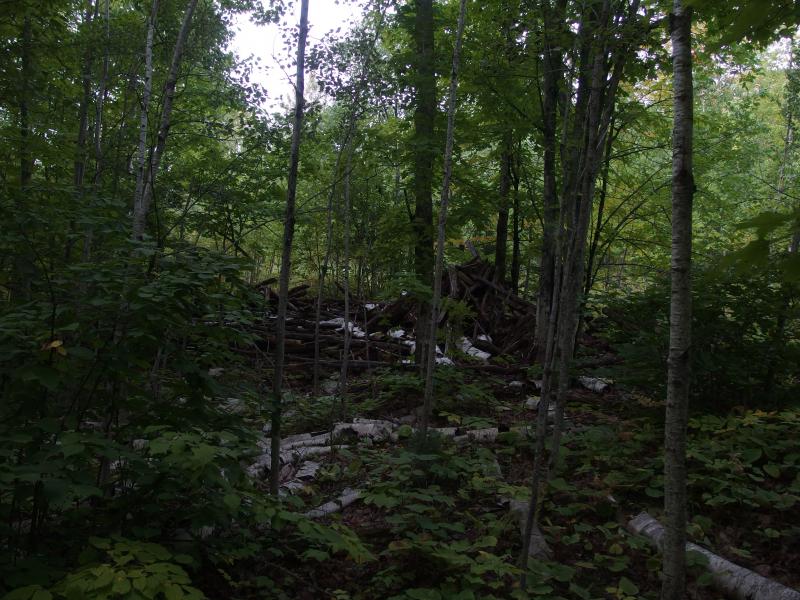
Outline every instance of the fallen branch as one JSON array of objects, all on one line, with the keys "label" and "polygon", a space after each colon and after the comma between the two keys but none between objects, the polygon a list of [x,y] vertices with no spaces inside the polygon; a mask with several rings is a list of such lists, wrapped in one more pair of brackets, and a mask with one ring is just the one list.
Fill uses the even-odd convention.
[{"label": "fallen branch", "polygon": [[324,517],[339,512],[356,501],[361,497],[361,491],[346,488],[339,497],[305,513],[305,516],[312,519]]},{"label": "fallen branch", "polygon": [[[717,588],[730,597],[739,600],[800,600],[800,591],[794,590],[729,561],[696,544],[690,542],[686,544],[686,551],[695,551],[705,556],[708,560],[707,567]],[[665,530],[660,523],[646,512],[642,512],[628,523],[628,530],[648,538],[660,551]]]},{"label": "fallen branch", "polygon": [[[535,524],[534,525],[530,537],[530,543],[528,547],[528,556],[540,560],[548,560],[552,558],[553,554],[544,536]],[[521,533],[524,537],[527,522],[527,518],[529,506],[529,501],[521,500],[509,499],[509,505],[510,511],[518,520]]]}]

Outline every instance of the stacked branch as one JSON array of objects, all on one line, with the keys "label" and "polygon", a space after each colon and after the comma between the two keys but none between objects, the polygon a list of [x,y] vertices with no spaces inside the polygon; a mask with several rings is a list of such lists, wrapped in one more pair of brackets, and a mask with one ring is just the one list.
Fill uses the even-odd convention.
[{"label": "stacked branch", "polygon": [[[442,277],[442,293],[452,300],[464,302],[471,316],[461,320],[463,336],[456,346],[463,353],[485,363],[491,356],[510,355],[524,365],[532,358],[536,307],[494,280],[494,267],[477,256],[467,263],[449,267]],[[347,325],[350,332],[348,355],[350,366],[356,369],[395,365],[410,365],[416,346],[417,331],[426,324],[418,322],[417,303],[408,295],[403,295],[388,303],[350,301],[346,320],[342,301],[330,300],[321,303],[319,329],[320,365],[331,368],[340,365],[344,355],[344,332]],[[304,369],[313,363],[316,316],[316,300],[307,283],[291,288],[288,293],[285,341],[288,369]],[[277,293],[273,286],[276,279],[267,279],[256,287],[263,296],[266,310],[263,319],[250,327],[260,351],[269,354],[275,342],[275,310],[277,306]],[[439,325],[444,325],[449,317],[445,309]],[[451,364],[439,348],[440,362]]]}]

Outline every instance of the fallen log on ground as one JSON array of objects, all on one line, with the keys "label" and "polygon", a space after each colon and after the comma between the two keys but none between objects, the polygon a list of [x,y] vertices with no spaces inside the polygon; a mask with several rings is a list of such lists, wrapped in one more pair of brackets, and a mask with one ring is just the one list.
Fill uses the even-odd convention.
[{"label": "fallen log on ground", "polygon": [[[535,524],[531,533],[528,556],[540,560],[550,560],[553,556],[552,551],[543,535]],[[524,537],[527,523],[527,519],[529,507],[529,501],[521,500],[509,499],[509,506],[512,513],[517,519],[519,523],[520,533]]]},{"label": "fallen log on ground", "polygon": [[361,497],[361,491],[346,488],[338,498],[323,504],[316,508],[305,513],[305,516],[313,519],[320,518],[339,512],[348,506],[352,504]]},{"label": "fallen log on ground", "polygon": [[[712,577],[715,587],[728,596],[737,600],[800,600],[800,591],[794,590],[729,561],[696,544],[688,542],[685,550],[698,552],[708,559],[707,568]],[[644,511],[628,522],[628,529],[637,534],[644,536],[660,550],[665,531],[661,523]]]}]

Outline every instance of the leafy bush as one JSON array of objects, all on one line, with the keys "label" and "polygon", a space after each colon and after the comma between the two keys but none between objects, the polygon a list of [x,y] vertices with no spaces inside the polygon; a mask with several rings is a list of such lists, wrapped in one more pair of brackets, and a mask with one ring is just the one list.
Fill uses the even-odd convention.
[{"label": "leafy bush", "polygon": [[[797,389],[796,366],[800,358],[800,331],[797,308],[774,272],[768,270],[744,274],[730,270],[708,269],[696,273],[693,279],[693,323],[691,356],[692,366],[691,392],[696,399],[719,408],[736,405],[763,406],[771,400],[785,400]],[[664,281],[642,292],[622,298],[607,297],[603,302],[599,327],[624,360],[623,365],[613,370],[613,376],[623,381],[663,396],[665,392],[669,331],[669,283]]]}]

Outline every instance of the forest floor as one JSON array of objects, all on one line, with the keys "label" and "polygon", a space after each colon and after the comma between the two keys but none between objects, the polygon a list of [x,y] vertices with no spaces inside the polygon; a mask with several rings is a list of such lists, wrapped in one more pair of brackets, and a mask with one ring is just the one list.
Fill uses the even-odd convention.
[{"label": "forest floor", "polygon": [[[289,407],[286,435],[331,432],[335,422],[352,423],[355,418],[367,419],[359,432],[341,426],[329,453],[284,467],[283,479],[299,508],[309,510],[358,489],[359,499],[322,520],[350,528],[366,549],[362,560],[340,558],[335,569],[315,570],[316,560],[338,560],[335,556],[312,556],[287,570],[281,587],[295,590],[293,598],[519,598],[516,564],[520,547],[519,520],[509,511],[508,498],[529,498],[537,391],[532,371],[530,376],[493,375],[463,366],[438,368],[434,427],[458,429],[422,443],[408,423],[421,398],[420,382],[411,372],[384,369],[351,376],[345,406],[337,396],[310,397],[304,379],[295,381],[293,405]],[[552,551],[552,560],[534,562],[528,598],[657,598],[660,558],[645,539],[626,530],[627,521],[644,510],[659,518],[663,502],[662,455],[663,401],[613,385],[600,393],[579,386],[570,390],[561,461],[551,475],[541,510],[540,526]],[[695,413],[690,420],[689,453],[690,539],[721,556],[789,586],[800,589],[800,521],[796,518],[800,495],[800,450],[795,439],[800,419],[799,411],[766,412],[741,408],[724,415]],[[700,560],[690,556],[690,598],[719,598]],[[458,437],[481,431],[491,433],[481,440]],[[370,419],[376,419],[377,435],[368,434]]]}]

